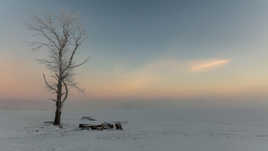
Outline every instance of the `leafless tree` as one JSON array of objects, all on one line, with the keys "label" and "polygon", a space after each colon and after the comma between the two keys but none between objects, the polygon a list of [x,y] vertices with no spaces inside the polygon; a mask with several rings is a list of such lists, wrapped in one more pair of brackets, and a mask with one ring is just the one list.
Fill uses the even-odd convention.
[{"label": "leafless tree", "polygon": [[57,126],[61,126],[61,118],[62,108],[69,95],[69,91],[71,87],[78,88],[77,83],[73,80],[74,73],[74,69],[78,68],[87,62],[88,58],[79,62],[76,62],[77,58],[75,58],[79,52],[79,48],[86,38],[86,33],[79,22],[79,18],[71,14],[64,13],[58,16],[34,17],[32,25],[29,25],[30,30],[34,32],[38,38],[33,41],[33,49],[40,49],[48,51],[48,56],[39,60],[43,65],[44,63],[50,72],[49,79],[44,73],[43,76],[44,82],[46,86],[53,95],[52,101],[55,102],[56,108],[55,114],[55,118],[53,124]]}]

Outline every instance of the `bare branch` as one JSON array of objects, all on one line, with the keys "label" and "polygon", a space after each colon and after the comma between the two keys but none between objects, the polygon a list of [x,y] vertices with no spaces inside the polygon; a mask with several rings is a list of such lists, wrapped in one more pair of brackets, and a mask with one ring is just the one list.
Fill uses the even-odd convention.
[{"label": "bare branch", "polygon": [[77,50],[79,46],[79,44],[80,43],[76,42],[75,46],[69,59],[68,64],[65,70],[66,70],[72,65],[73,59]]},{"label": "bare branch", "polygon": [[64,80],[63,82],[65,90],[65,92],[64,97],[62,102],[64,103],[67,99],[69,94],[68,86]]},{"label": "bare branch", "polygon": [[89,58],[88,56],[86,59],[84,59],[81,63],[74,65],[72,65],[68,68],[76,68],[81,66],[88,62]]},{"label": "bare branch", "polygon": [[43,72],[43,78],[44,82],[49,89],[52,90],[57,91],[56,87],[55,89],[51,84],[50,85],[46,78],[45,74]]}]

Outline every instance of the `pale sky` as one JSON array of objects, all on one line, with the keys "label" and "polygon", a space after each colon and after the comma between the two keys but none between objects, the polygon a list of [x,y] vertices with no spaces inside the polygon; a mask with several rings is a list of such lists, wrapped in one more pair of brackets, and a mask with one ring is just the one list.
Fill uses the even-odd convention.
[{"label": "pale sky", "polygon": [[47,71],[43,65],[37,63],[35,59],[47,56],[45,52],[32,51],[29,43],[33,38],[33,34],[26,26],[34,15],[42,16],[59,14],[62,10],[79,14],[82,23],[85,27],[89,37],[80,50],[80,57],[90,56],[90,61],[79,70],[76,79],[85,90],[85,94],[78,94],[74,92],[75,97],[82,99],[102,99],[106,100],[123,99],[178,99],[187,97],[210,96],[228,96],[232,97],[248,95],[267,96],[268,88],[268,1],[264,0],[154,0],[145,1],[141,0],[54,0],[42,1],[38,0],[0,0],[0,42],[0,67],[2,71],[0,75],[0,99],[45,99],[50,98],[42,82],[41,74]]}]

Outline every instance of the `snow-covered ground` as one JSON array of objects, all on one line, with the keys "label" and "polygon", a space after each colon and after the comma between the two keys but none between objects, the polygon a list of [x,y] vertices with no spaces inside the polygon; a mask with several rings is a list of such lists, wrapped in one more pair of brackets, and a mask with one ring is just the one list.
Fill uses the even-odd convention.
[{"label": "snow-covered ground", "polygon": [[[120,107],[102,108],[89,111],[84,110],[79,112],[69,111],[65,111],[63,115],[64,129],[58,129],[52,126],[47,126],[41,122],[48,120],[53,117],[53,112],[45,110],[0,110],[0,150],[7,151],[109,151],[175,151],[179,150],[184,151],[266,151],[268,148],[268,112],[262,111],[243,109],[212,109],[204,108],[200,109],[194,108],[158,107],[134,107],[124,106]],[[125,131],[82,131],[77,128],[80,117],[86,115],[90,115],[98,119],[105,120],[127,120],[128,124],[124,125]]]}]

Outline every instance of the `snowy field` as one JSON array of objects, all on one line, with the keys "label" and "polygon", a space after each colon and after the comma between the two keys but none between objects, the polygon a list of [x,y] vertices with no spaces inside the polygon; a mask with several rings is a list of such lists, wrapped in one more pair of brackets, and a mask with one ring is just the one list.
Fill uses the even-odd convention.
[{"label": "snowy field", "polygon": [[[156,106],[148,107],[130,106],[126,105],[117,107],[93,109],[90,111],[65,111],[63,117],[64,129],[58,129],[41,123],[48,120],[53,117],[52,112],[47,110],[5,109],[0,110],[0,151],[129,151],[219,151],[266,151],[268,148],[268,113],[264,110],[258,110],[258,108],[245,109],[225,108],[206,108],[186,107],[182,108],[169,106]],[[90,115],[98,119],[105,120],[127,120],[128,124],[124,125],[125,131],[88,131],[84,130],[82,131],[77,128],[80,117],[84,115]]]}]

